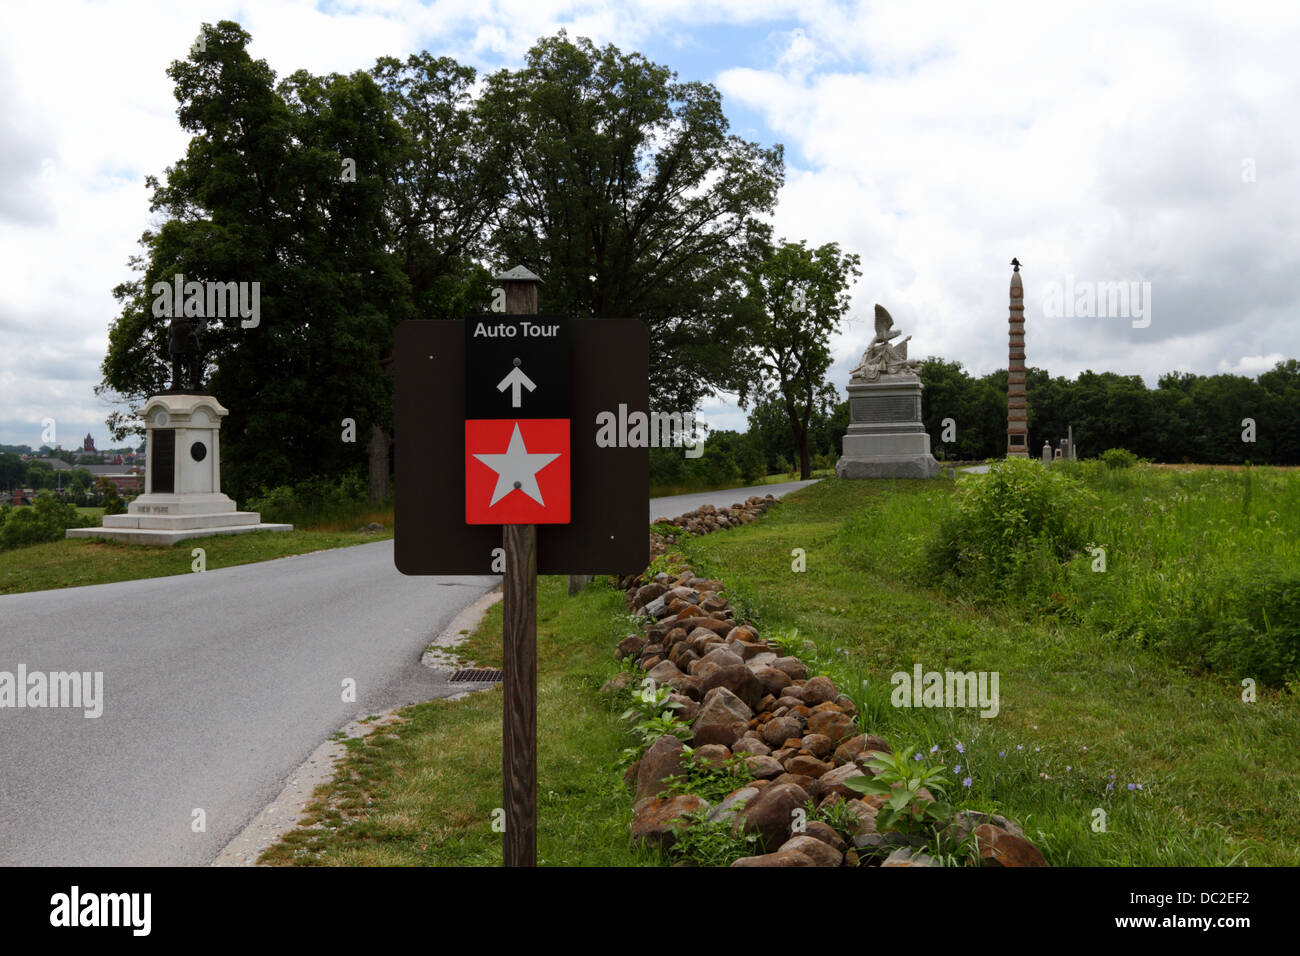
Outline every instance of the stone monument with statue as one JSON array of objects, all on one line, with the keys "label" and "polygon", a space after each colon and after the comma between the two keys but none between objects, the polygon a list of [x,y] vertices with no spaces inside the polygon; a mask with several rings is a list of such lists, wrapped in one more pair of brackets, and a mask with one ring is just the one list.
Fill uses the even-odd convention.
[{"label": "stone monument with statue", "polygon": [[172,318],[168,331],[168,353],[172,369],[172,387],[148,400],[141,412],[146,428],[146,465],[144,493],[129,504],[127,514],[103,516],[102,527],[68,529],[68,538],[106,538],[133,544],[170,545],[185,539],[263,531],[290,531],[293,525],[261,523],[259,513],[238,511],[234,501],[220,491],[220,421],[229,411],[202,390],[202,375],[205,363],[200,339],[202,319]]},{"label": "stone monument with statue", "polygon": [[931,454],[929,435],[925,432],[921,417],[921,383],[918,363],[907,358],[907,343],[911,337],[894,342],[900,332],[893,329],[893,317],[878,303],[875,307],[875,335],[858,366],[852,371],[849,386],[850,424],[843,440],[843,456],[836,465],[836,476],[842,478],[933,478],[940,472],[940,465]]}]

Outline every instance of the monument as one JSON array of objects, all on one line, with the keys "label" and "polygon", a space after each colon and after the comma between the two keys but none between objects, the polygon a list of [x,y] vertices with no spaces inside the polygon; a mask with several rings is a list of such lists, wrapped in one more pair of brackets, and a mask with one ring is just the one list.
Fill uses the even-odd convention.
[{"label": "monument", "polygon": [[127,514],[103,516],[102,527],[67,529],[67,538],[106,538],[128,543],[165,546],[190,538],[264,531],[290,531],[293,525],[261,523],[259,513],[238,511],[234,500],[220,492],[220,421],[229,411],[202,390],[202,375],[205,363],[200,340],[201,320],[173,317],[168,328],[168,351],[172,372],[171,388],[150,398],[141,411],[148,435],[144,493],[129,504]]},{"label": "monument", "polygon": [[940,472],[940,465],[931,454],[929,435],[925,432],[921,417],[921,382],[918,363],[907,358],[907,343],[912,336],[893,342],[900,332],[893,329],[893,317],[878,303],[875,307],[875,335],[858,366],[852,371],[849,386],[850,424],[843,440],[843,456],[836,465],[836,477],[853,479],[906,477],[911,478],[932,478]]},{"label": "monument", "polygon": [[1008,438],[1007,457],[1029,458],[1027,418],[1023,288],[1018,259],[1012,258],[1013,274],[1010,286],[1009,336],[1008,417],[1007,432]]}]

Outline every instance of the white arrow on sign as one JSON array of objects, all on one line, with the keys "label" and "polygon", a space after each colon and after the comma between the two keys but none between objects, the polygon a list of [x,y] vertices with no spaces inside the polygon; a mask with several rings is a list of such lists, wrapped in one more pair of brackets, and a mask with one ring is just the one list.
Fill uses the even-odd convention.
[{"label": "white arrow on sign", "polygon": [[504,391],[508,388],[512,389],[511,401],[513,409],[521,406],[521,386],[527,388],[531,393],[537,386],[522,371],[517,365],[497,386],[498,391]]}]

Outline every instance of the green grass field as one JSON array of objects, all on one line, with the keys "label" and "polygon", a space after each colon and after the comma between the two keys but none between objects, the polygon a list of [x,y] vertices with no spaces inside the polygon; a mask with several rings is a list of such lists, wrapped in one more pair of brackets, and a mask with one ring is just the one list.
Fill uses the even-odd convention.
[{"label": "green grass field", "polygon": [[[370,542],[392,536],[392,519],[389,513],[384,531],[361,535],[354,530],[296,530],[288,532],[263,532],[192,539],[167,547],[133,545],[94,539],[67,539],[0,551],[0,595],[191,573],[193,548],[203,547],[208,570]],[[373,518],[382,522],[383,515]]]},{"label": "green grass field", "polygon": [[[1162,649],[1103,631],[1083,615],[1044,614],[1030,602],[991,603],[917,585],[918,565],[955,482],[843,482],[830,480],[791,496],[758,523],[685,542],[683,550],[698,570],[727,582],[731,599],[767,633],[794,633],[816,642],[819,668],[853,691],[872,731],[886,735],[897,748],[917,744],[953,766],[955,804],[1001,812],[1019,820],[1053,865],[1294,865],[1300,861],[1300,751],[1300,705],[1291,689],[1262,686],[1256,703],[1243,703],[1239,683],[1219,673],[1192,673]],[[434,702],[407,710],[408,722],[374,740],[354,742],[347,765],[316,807],[310,828],[298,830],[266,857],[271,863],[497,864],[501,839],[487,824],[500,799],[500,689],[456,702]],[[561,579],[544,579],[539,606],[541,857],[550,864],[628,865],[657,863],[626,848],[630,802],[613,766],[629,737],[595,691],[616,668],[609,650],[627,628],[620,595],[601,585],[574,599],[565,596]],[[1176,587],[1160,569],[1172,559],[1232,562],[1215,550],[1256,536],[1253,524],[1234,526],[1228,490],[1200,474],[1183,479],[1137,471],[1079,476],[1091,484],[1121,553],[1142,543],[1146,561],[1120,560],[1128,577],[1115,586],[1136,588],[1145,574]],[[974,711],[891,707],[889,675],[920,662],[925,670],[998,671],[1001,712],[987,720]],[[1258,474],[1250,505],[1294,542],[1296,511],[1285,512],[1296,477]],[[1174,536],[1142,530],[1163,520],[1157,500],[1184,500],[1186,481],[1200,490]],[[486,665],[499,663],[499,605],[464,650]],[[1295,550],[1279,540],[1273,557],[1289,561]],[[805,550],[806,571],[793,571],[795,549]]]}]

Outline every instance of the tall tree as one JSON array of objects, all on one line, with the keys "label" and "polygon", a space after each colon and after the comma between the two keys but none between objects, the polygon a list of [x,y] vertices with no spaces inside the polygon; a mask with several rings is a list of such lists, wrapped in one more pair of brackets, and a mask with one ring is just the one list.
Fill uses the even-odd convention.
[{"label": "tall tree", "polygon": [[[143,276],[114,290],[123,310],[112,326],[100,392],[120,396],[135,406],[167,384],[163,344],[168,317],[153,314],[153,286],[181,273],[187,280],[258,283],[260,315],[254,327],[239,316],[209,319],[203,336],[210,371],[209,385],[231,411],[223,424],[224,476],[237,495],[292,477],[339,473],[363,466],[362,446],[344,441],[343,420],[352,418],[363,436],[368,422],[389,415],[379,365],[395,324],[410,313],[410,288],[393,253],[385,200],[404,138],[387,98],[367,73],[319,78],[297,72],[277,89],[273,71],[245,51],[251,37],[233,22],[204,27],[204,46],[171,66],[181,126],[192,134],[185,157],[167,169],[164,184],[150,176],[151,208],[167,217],[160,228],[142,235],[144,253],[131,261]],[[125,414],[109,418],[115,439],[138,427]]]},{"label": "tall tree", "polygon": [[503,70],[489,76],[478,109],[490,140],[506,149],[505,198],[493,223],[493,247],[500,264],[526,266],[543,278],[544,309],[588,317],[636,317],[647,324],[650,340],[652,401],[665,408],[692,410],[707,393],[738,389],[740,376],[735,360],[746,335],[735,314],[743,291],[740,266],[752,255],[751,240],[767,236],[769,227],[757,217],[773,210],[784,171],[781,146],[765,149],[729,134],[718,91],[709,84],[677,82],[675,73],[636,54],[623,54],[611,45],[598,49],[586,38],[572,42],[563,31],[531,48],[522,70]]},{"label": "tall tree", "polygon": [[752,263],[746,275],[748,292],[743,311],[749,335],[749,353],[740,367],[747,373],[737,389],[742,407],[755,397],[771,397],[783,406],[799,458],[801,478],[810,478],[809,426],[814,413],[828,414],[839,399],[835,389],[826,379],[831,362],[829,339],[850,306],[847,290],[851,276],[860,276],[858,255],[842,253],[833,241],[811,250],[802,241],[765,247],[763,256]]}]

